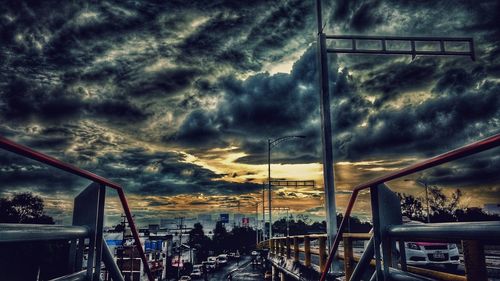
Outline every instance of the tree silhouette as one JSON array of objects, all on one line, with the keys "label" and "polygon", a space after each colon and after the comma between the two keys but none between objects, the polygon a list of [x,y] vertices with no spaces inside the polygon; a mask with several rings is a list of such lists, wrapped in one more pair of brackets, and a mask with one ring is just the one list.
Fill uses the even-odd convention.
[{"label": "tree silhouette", "polygon": [[229,235],[225,227],[222,222],[218,221],[214,230],[213,231],[213,239],[212,237],[213,243],[213,249],[217,255],[218,254],[222,252],[222,251],[226,249],[226,245],[227,239]]},{"label": "tree silhouette", "polygon": [[20,193],[16,194],[11,198],[0,198],[0,223],[20,223],[43,224],[54,224],[53,218],[44,214],[44,206],[43,199],[40,197],[28,192],[29,193]]},{"label": "tree silhouette", "polygon": [[193,228],[189,232],[189,236],[188,245],[196,250],[196,258],[199,263],[204,260],[208,257],[209,249],[210,251],[211,242],[210,238],[204,234],[203,226],[199,223],[195,223]]},{"label": "tree silhouette", "polygon": [[[479,221],[500,220],[500,216],[486,213],[480,208],[467,208],[461,204],[462,192],[458,189],[454,191],[450,196],[446,195],[441,188],[434,186],[429,186],[429,193],[430,221],[434,223],[441,222],[470,221]],[[426,199],[410,195],[398,193],[401,203],[402,214],[413,220],[422,221],[426,221],[427,212],[423,210],[426,205]]]}]

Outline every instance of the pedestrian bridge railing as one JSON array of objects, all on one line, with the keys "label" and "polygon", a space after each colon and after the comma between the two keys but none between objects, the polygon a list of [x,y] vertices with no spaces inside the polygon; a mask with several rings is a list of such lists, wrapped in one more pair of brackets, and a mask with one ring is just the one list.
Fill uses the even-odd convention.
[{"label": "pedestrian bridge railing", "polygon": [[[116,190],[121,204],[129,225],[146,274],[149,281],[154,280],[146,257],[140,241],[139,234],[133,219],[123,188],[119,185],[107,179],[19,144],[0,136],[0,148],[51,166],[89,180],[93,182],[75,198],[73,214],[73,226],[35,225],[7,224],[0,224],[0,243],[8,243],[24,241],[44,241],[63,240],[70,241],[69,268],[70,275],[64,276],[56,280],[100,280],[101,261],[103,261],[113,280],[124,280],[102,236],[103,231],[104,211],[106,187]],[[85,240],[89,241],[88,247],[87,270],[82,270],[83,251],[86,245]]]},{"label": "pedestrian bridge railing", "polygon": [[[478,281],[487,280],[484,250],[484,244],[500,244],[500,221],[482,222],[432,223],[420,225],[403,225],[400,202],[399,197],[386,186],[386,182],[396,179],[468,156],[500,146],[500,133],[493,136],[437,156],[361,184],[354,188],[337,234],[331,244],[329,254],[327,254],[327,235],[316,235],[275,238],[262,242],[258,246],[269,248],[271,257],[276,255],[290,260],[293,252],[293,259],[297,261],[303,248],[304,258],[303,265],[311,267],[311,255],[318,254],[318,269],[321,275],[320,281],[324,281],[331,273],[339,274],[330,270],[334,258],[344,259],[346,280],[446,280],[469,280]],[[452,275],[447,273],[413,267],[406,265],[405,241],[423,241],[458,242],[463,245],[465,265],[465,276]],[[366,234],[344,233],[355,202],[359,193],[366,189],[370,190],[373,226],[373,234],[367,247],[362,256],[358,257],[352,254],[351,242],[357,239],[367,239]],[[339,256],[339,245],[344,239],[344,254]],[[317,248],[311,248],[312,240],[317,240]],[[375,267],[373,272],[369,272],[370,264]]]}]

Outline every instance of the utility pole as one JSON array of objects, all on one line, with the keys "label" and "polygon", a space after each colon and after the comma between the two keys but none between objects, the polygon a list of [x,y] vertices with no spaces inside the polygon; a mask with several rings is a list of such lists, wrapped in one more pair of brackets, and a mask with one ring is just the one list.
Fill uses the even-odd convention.
[{"label": "utility pole", "polygon": [[179,217],[175,219],[178,219],[180,223],[178,225],[180,230],[179,239],[178,251],[179,251],[178,255],[177,266],[177,277],[179,280],[180,276],[180,263],[182,251],[182,241],[183,227],[183,223],[184,217]]},{"label": "utility pole", "polygon": [[266,239],[265,231],[266,233],[265,222],[265,184],[263,184],[262,189],[262,241],[266,240],[265,237]]},{"label": "utility pole", "polygon": [[268,139],[268,198],[269,218],[269,229],[268,236],[270,240],[272,237],[272,223],[271,198],[271,167],[270,157],[271,153],[271,139]]},{"label": "utility pole", "polygon": [[269,223],[269,239],[273,238],[272,237],[272,203],[271,205],[272,197],[272,193],[271,186],[272,188],[271,177],[271,148],[275,146],[276,146],[282,142],[296,138],[305,138],[305,136],[300,135],[298,136],[284,136],[274,139],[275,140],[268,139],[268,195]]},{"label": "utility pole", "polygon": [[256,213],[255,222],[256,240],[256,246],[259,242],[259,229],[258,224],[259,220],[258,215],[258,202],[254,205],[256,206],[256,211],[255,209]]}]

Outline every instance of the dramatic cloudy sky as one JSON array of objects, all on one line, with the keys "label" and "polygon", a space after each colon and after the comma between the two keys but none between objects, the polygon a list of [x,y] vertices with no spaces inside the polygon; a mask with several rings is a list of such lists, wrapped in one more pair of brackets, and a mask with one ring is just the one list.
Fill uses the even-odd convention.
[{"label": "dramatic cloudy sky", "polygon": [[[317,86],[314,1],[293,0],[289,1],[2,1],[0,15],[0,135],[84,168],[122,184],[139,219],[195,215],[204,212],[237,211],[238,200],[242,212],[252,212],[267,174],[266,139],[287,135],[304,135],[308,138],[283,143],[272,151],[272,172],[275,179],[316,179],[316,188],[275,188],[277,206],[289,206],[293,213],[306,213],[315,218],[324,217],[322,184],[319,98]],[[394,56],[384,57],[341,55],[329,55],[336,185],[338,204],[342,210],[353,186],[367,179],[500,132],[500,1],[324,1],[325,32],[329,34],[472,36],[476,41],[477,61],[464,57],[443,58]],[[8,196],[21,191],[32,191],[45,199],[49,214],[64,219],[70,217],[73,197],[89,182],[6,152],[0,152],[0,196]],[[410,178],[422,177],[446,189],[459,188],[466,194],[464,205],[475,206],[500,201],[499,148]],[[394,190],[421,195],[423,190],[413,180],[390,182]],[[111,190],[107,210],[112,218],[121,212]],[[367,213],[368,204],[364,195],[359,204],[359,213]]]}]

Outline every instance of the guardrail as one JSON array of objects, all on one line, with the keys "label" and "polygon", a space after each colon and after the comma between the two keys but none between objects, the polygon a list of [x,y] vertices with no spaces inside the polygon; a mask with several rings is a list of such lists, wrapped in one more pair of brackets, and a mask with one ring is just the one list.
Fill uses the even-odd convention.
[{"label": "guardrail", "polygon": [[[318,268],[323,271],[326,265],[327,249],[326,242],[327,234],[318,234],[316,235],[304,235],[285,237],[279,237],[264,241],[259,244],[260,249],[266,247],[266,243],[271,246],[269,252],[272,257],[282,257],[288,259],[293,259],[294,262],[300,263],[307,267],[312,267],[312,256],[318,256],[319,261]],[[371,253],[373,254],[373,242],[371,233],[344,233],[342,238],[343,242],[343,255],[338,254],[337,258],[343,260],[345,276],[345,280],[355,280],[360,279],[363,272],[358,269],[355,273],[355,265],[359,263],[367,264],[365,266],[375,267],[376,263],[375,259],[367,258],[362,262],[363,256],[354,254],[353,245],[353,241],[364,240],[371,240],[366,249],[372,249]],[[468,279],[464,276],[435,270],[412,266],[407,266],[407,271],[412,273],[442,281],[465,281]],[[492,225],[488,223],[481,222],[474,225],[469,223],[462,225],[465,230],[465,235],[456,234],[455,238],[467,239],[478,238],[474,236],[474,229],[481,229],[486,224],[495,228],[500,227],[499,225]],[[473,255],[464,255],[464,261],[465,267],[468,272],[475,269],[477,265],[478,257]],[[463,242],[464,252],[477,252],[478,245],[469,240]],[[319,240],[318,247],[311,247],[311,242],[315,240]],[[455,225],[452,227],[458,232],[460,228]],[[304,253],[304,259],[300,260],[300,253]],[[490,232],[490,236],[499,232]],[[436,241],[434,237],[430,240]],[[427,239],[420,238],[419,241]],[[423,237],[417,234],[416,237]],[[398,227],[393,230],[397,231]]]},{"label": "guardrail", "polygon": [[[130,227],[133,236],[146,273],[149,281],[154,281],[153,276],[150,269],[143,249],[139,238],[139,234],[133,219],[123,188],[119,185],[107,179],[75,166],[61,161],[57,159],[27,147],[14,142],[6,138],[0,136],[0,148],[10,151],[14,153],[34,160],[73,174],[90,180],[98,184],[103,188],[108,187],[115,189],[117,193]],[[102,198],[102,202],[104,202],[104,198]],[[102,240],[102,237],[98,238]],[[102,225],[102,220],[100,222]]]},{"label": "guardrail", "polygon": [[[366,182],[355,187],[351,196],[342,221],[339,227],[338,232],[333,242],[326,264],[327,269],[331,266],[334,257],[337,251],[349,218],[351,214],[354,204],[360,191],[370,188],[372,192],[376,191],[379,185],[394,179],[400,178],[420,171],[446,163],[496,147],[500,145],[500,133],[491,137],[482,140],[434,157],[380,177],[374,179]],[[327,275],[328,270],[324,270],[323,269],[320,281],[324,281]],[[380,276],[380,268],[377,268],[378,273]],[[380,257],[380,253],[376,254],[376,256]]]}]

